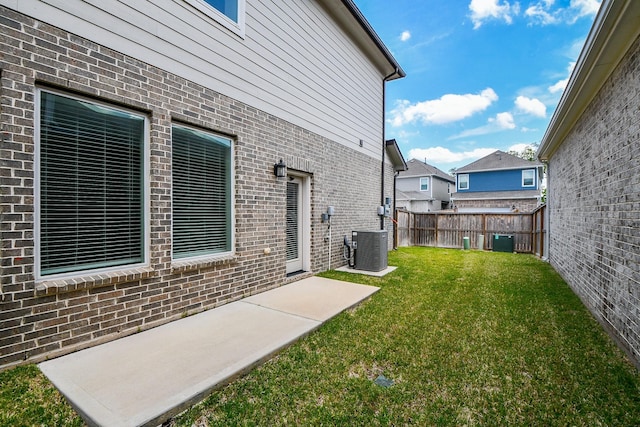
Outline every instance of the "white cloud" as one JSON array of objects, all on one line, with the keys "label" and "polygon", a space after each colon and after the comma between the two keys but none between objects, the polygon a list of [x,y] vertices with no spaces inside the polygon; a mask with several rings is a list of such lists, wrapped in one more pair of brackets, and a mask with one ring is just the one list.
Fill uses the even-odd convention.
[{"label": "white cloud", "polygon": [[528,114],[531,114],[542,118],[546,117],[546,107],[544,103],[539,100],[535,98],[530,98],[523,96],[518,96],[515,101],[517,109]]},{"label": "white cloud", "polygon": [[519,5],[517,2],[512,5],[506,0],[501,3],[500,0],[470,0],[469,9],[471,12],[471,19],[474,24],[474,29],[478,29],[486,20],[492,19],[503,20],[508,24],[512,24],[512,16],[519,14]]},{"label": "white cloud", "polygon": [[563,23],[574,24],[580,17],[591,16],[596,14],[600,6],[600,0],[572,0],[567,8],[554,8],[554,0],[543,0],[531,5],[525,11],[524,15],[530,18],[532,23],[544,25]]},{"label": "white cloud", "polygon": [[494,102],[498,100],[498,96],[493,89],[487,88],[479,94],[445,94],[439,99],[423,101],[413,104],[406,100],[397,101],[396,108],[390,112],[392,126],[401,126],[405,124],[420,121],[426,124],[443,124],[462,120],[486,109]]},{"label": "white cloud", "polygon": [[450,140],[465,138],[473,136],[476,136],[499,132],[505,130],[515,129],[516,127],[512,113],[507,112],[497,113],[496,116],[488,119],[486,125],[467,130],[448,138]]},{"label": "white cloud", "polygon": [[564,91],[565,88],[568,83],[569,78],[564,79],[560,80],[548,88],[548,89],[551,93],[555,93]]},{"label": "white cloud", "polygon": [[400,37],[401,41],[403,41],[403,42],[408,40],[411,38],[411,34],[410,31],[406,30],[404,31],[403,31]]},{"label": "white cloud", "polygon": [[554,24],[559,22],[559,18],[549,13],[545,6],[540,3],[529,7],[525,10],[525,16],[531,18],[541,24],[544,25]]},{"label": "white cloud", "polygon": [[601,1],[597,0],[571,0],[570,4],[570,8],[577,11],[579,17],[586,16],[590,16],[594,15],[599,11]]},{"label": "white cloud", "polygon": [[536,148],[530,144],[524,143],[519,143],[510,146],[507,151],[512,151],[520,153],[524,151],[525,149],[530,148],[534,149],[535,150]]},{"label": "white cloud", "polygon": [[508,129],[514,129],[516,126],[512,114],[508,112],[503,112],[497,114],[495,118],[491,118],[487,121],[491,124],[492,123],[496,125],[499,130]]},{"label": "white cloud", "polygon": [[565,88],[568,83],[569,79],[569,77],[573,71],[574,68],[576,64],[576,62],[570,62],[567,68],[567,77],[564,79],[562,79],[557,82],[548,88],[549,92],[553,93],[562,92]]},{"label": "white cloud", "polygon": [[429,164],[442,164],[455,163],[465,161],[471,162],[490,154],[496,151],[496,148],[479,148],[469,151],[456,152],[444,147],[437,146],[437,147],[423,149],[419,148],[409,150],[409,159],[413,158],[422,160],[426,159]]}]

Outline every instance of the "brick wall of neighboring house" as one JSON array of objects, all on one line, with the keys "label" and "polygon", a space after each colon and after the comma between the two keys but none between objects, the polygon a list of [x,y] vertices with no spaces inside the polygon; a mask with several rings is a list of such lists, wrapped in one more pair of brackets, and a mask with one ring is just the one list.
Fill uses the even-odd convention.
[{"label": "brick wall of neighboring house", "polygon": [[538,203],[537,199],[510,199],[488,200],[478,200],[454,199],[454,205],[459,208],[507,208],[511,209],[514,205],[519,212],[533,212],[538,207]]},{"label": "brick wall of neighboring house", "polygon": [[549,213],[550,261],[594,315],[640,366],[640,39],[638,39],[609,78],[558,149],[549,160]]},{"label": "brick wall of neighboring house", "polygon": [[[378,229],[381,225],[375,209],[380,203],[380,161],[204,87],[2,7],[0,27],[3,53],[0,57],[2,138],[0,148],[2,267],[0,287],[0,367],[39,360],[136,332],[285,283],[285,216],[286,184],[275,179],[272,166],[282,157],[292,168],[311,176],[311,266],[313,273],[327,268],[326,224],[320,223],[320,215],[330,204],[336,208],[332,231],[332,268],[342,264],[342,236],[354,229]],[[34,282],[34,103],[36,86],[54,88],[62,92],[103,101],[142,112],[149,118],[150,151],[150,267],[77,279]],[[214,261],[171,263],[171,152],[170,129],[175,120],[234,137],[235,233],[235,255]],[[392,196],[393,171],[387,167],[385,192]]]}]

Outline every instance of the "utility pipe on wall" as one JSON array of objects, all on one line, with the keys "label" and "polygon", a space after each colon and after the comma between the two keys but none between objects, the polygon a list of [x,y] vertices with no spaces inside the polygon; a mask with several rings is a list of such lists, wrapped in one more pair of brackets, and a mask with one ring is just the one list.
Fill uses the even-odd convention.
[{"label": "utility pipe on wall", "polygon": [[[385,170],[386,148],[386,140],[385,136],[386,130],[386,115],[385,111],[386,97],[386,82],[393,76],[399,73],[399,69],[396,67],[392,73],[384,77],[382,81],[382,150],[381,173],[381,193],[380,206],[385,206]],[[381,214],[380,219],[380,230],[385,230],[385,216]],[[395,193],[394,198],[395,200]]]}]

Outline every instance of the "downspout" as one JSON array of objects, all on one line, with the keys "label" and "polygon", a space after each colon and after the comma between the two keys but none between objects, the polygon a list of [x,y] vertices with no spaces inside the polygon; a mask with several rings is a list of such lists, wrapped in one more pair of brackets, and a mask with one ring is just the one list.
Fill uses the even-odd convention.
[{"label": "downspout", "polygon": [[394,233],[393,238],[393,249],[398,249],[397,232],[397,218],[394,216],[397,210],[396,201],[396,194],[397,176],[399,175],[399,171],[394,171],[393,194],[393,205],[391,214],[394,220],[393,222],[394,224],[393,229]]},{"label": "downspout", "polygon": [[[385,136],[386,130],[386,116],[385,112],[386,100],[386,82],[393,76],[399,73],[399,69],[396,67],[392,73],[384,77],[382,81],[382,150],[381,173],[381,199],[380,206],[385,206],[385,170],[386,148],[386,140]],[[380,230],[385,230],[385,216],[381,214],[380,219]],[[393,197],[395,200],[395,193]]]}]

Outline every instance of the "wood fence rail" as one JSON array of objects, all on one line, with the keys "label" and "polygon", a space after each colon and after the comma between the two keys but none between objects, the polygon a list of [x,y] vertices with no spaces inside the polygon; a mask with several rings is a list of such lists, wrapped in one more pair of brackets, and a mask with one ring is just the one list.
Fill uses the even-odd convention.
[{"label": "wood fence rail", "polygon": [[513,242],[514,252],[531,253],[544,257],[544,244],[547,232],[544,219],[545,215],[546,205],[542,205],[532,213],[441,213],[437,212],[423,213],[416,213],[401,211],[396,211],[396,241],[398,246],[427,246],[451,248],[464,248],[464,237],[469,237],[470,248],[479,249],[492,250],[494,235],[508,235],[513,236]]}]

